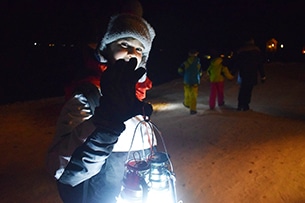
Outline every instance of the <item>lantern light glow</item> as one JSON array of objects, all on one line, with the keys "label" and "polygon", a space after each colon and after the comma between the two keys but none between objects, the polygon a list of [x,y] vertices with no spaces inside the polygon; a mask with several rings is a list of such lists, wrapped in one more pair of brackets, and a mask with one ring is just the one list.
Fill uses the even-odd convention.
[{"label": "lantern light glow", "polygon": [[[149,132],[151,132],[151,137],[154,137],[156,131],[159,136],[163,144],[164,152],[159,152],[155,150],[151,152],[151,154],[146,157],[138,153],[134,154],[132,159],[126,161],[125,168],[124,177],[121,192],[116,202],[118,203],[178,203],[177,199],[175,183],[176,179],[173,171],[173,167],[171,162],[161,133],[154,124],[147,120],[142,120],[144,121],[140,121],[135,130],[136,133],[138,126],[144,126],[150,128]],[[142,138],[143,140],[143,133]]]}]

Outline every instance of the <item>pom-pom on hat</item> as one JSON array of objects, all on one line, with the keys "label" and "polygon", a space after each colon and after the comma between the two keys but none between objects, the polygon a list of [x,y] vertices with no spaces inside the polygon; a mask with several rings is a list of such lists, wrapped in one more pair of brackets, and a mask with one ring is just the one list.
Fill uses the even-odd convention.
[{"label": "pom-pom on hat", "polygon": [[150,51],[152,46],[152,42],[155,36],[155,31],[147,21],[140,16],[134,14],[128,13],[123,13],[111,17],[107,29],[106,33],[101,41],[99,49],[102,51],[106,48],[107,44],[109,44],[119,39],[131,37],[140,41],[144,47],[141,64],[140,65],[145,67],[148,57]]}]

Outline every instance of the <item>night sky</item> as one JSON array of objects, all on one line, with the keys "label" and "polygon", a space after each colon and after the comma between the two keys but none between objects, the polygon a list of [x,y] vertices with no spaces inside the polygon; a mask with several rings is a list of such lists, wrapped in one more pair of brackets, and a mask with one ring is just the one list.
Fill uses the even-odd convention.
[{"label": "night sky", "polygon": [[[252,33],[258,41],[268,39],[273,37],[281,41],[291,41],[288,43],[305,43],[305,19],[304,15],[305,5],[301,0],[296,1],[266,0],[247,1],[237,0],[215,0],[211,1],[199,0],[186,0],[174,1],[170,0],[166,1],[162,0],[140,0],[143,6],[144,12],[144,16],[153,26],[157,32],[156,45],[163,45],[178,46],[174,48],[183,47],[188,44],[191,46],[199,44],[200,47],[209,46],[223,46],[227,47],[234,46],[238,39],[245,33]],[[22,1],[7,1],[1,3],[2,15],[7,15],[1,19],[5,19],[5,36],[19,42],[42,41],[79,41],[97,38],[103,34],[110,15],[118,10],[118,5],[122,4],[125,0],[88,0],[84,1],[66,0],[48,0],[40,1],[36,0]]]},{"label": "night sky", "polygon": [[[88,42],[97,41],[103,36],[110,16],[118,12],[125,0],[20,0],[10,1],[6,0],[0,2],[1,32],[1,43],[0,92],[1,102],[32,98],[35,94],[35,98],[60,94],[64,83],[68,83],[67,77],[70,73],[67,68],[69,62],[76,58],[70,54],[76,49],[68,49],[70,44],[77,46]],[[188,49],[193,48],[198,48],[202,56],[212,48],[223,51],[234,51],[240,44],[242,40],[250,34],[262,50],[264,50],[266,41],[273,38],[284,44],[286,52],[291,54],[288,58],[294,60],[292,56],[298,55],[305,44],[305,5],[304,0],[291,0],[287,1],[275,0],[256,0],[252,1],[238,0],[181,0],[177,1],[169,0],[140,0],[144,11],[143,16],[156,30],[157,35],[154,41],[148,64],[149,74],[155,83],[177,76],[176,68],[186,56]],[[66,44],[66,48],[48,47],[49,42],[58,45]],[[41,44],[39,48],[33,46],[34,42]]]}]

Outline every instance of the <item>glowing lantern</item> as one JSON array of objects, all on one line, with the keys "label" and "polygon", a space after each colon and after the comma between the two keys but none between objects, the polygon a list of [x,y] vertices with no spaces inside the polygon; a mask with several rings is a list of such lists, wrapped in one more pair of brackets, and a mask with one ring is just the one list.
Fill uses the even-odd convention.
[{"label": "glowing lantern", "polygon": [[[173,171],[171,162],[168,153],[164,152],[153,151],[148,157],[144,157],[139,153],[135,154],[132,159],[126,161],[125,168],[124,177],[121,192],[116,203],[177,203],[176,190],[175,183],[176,179]],[[154,135],[155,129],[160,136],[163,143],[164,149],[166,151],[166,148],[161,135],[160,131],[150,122],[146,120],[141,122],[146,122],[151,130],[150,132]]]}]

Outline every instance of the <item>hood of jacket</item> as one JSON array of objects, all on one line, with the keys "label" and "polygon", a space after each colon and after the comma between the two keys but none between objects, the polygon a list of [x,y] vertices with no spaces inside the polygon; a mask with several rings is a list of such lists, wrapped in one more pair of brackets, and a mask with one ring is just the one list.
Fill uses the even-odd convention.
[{"label": "hood of jacket", "polygon": [[192,64],[197,57],[195,56],[189,56],[187,60],[188,63],[191,64]]},{"label": "hood of jacket", "polygon": [[216,58],[211,61],[211,65],[220,65],[222,63],[223,59],[219,57]]}]

